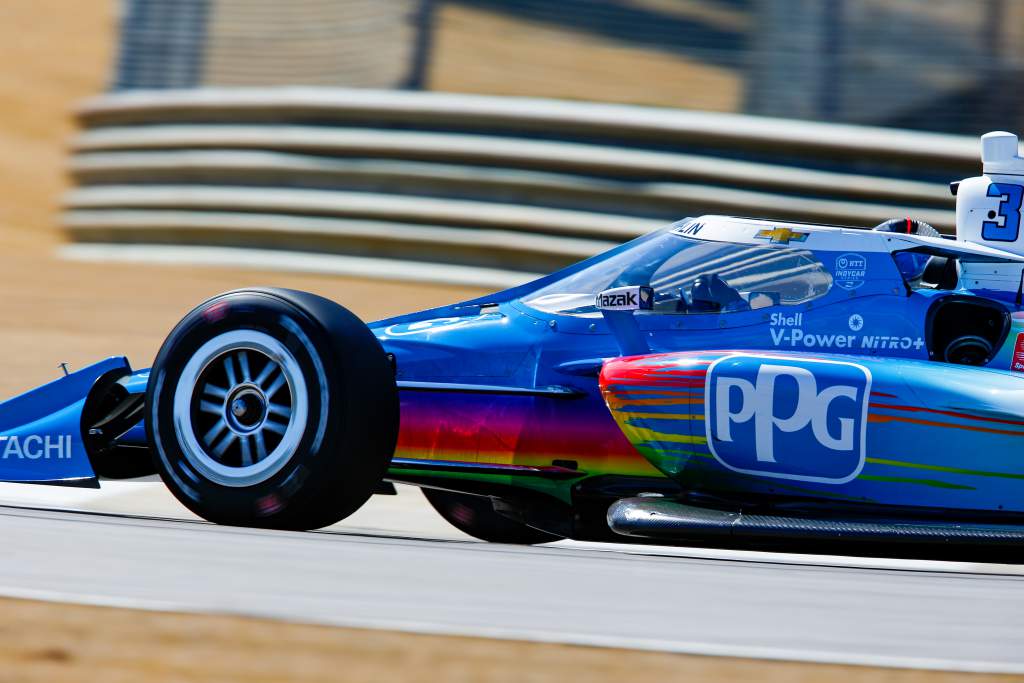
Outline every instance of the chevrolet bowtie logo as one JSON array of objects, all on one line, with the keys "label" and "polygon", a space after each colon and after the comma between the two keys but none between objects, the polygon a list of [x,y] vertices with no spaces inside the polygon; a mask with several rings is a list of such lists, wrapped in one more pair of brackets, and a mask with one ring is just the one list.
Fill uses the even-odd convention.
[{"label": "chevrolet bowtie logo", "polygon": [[758,239],[769,239],[772,244],[789,244],[791,241],[802,242],[806,240],[809,233],[795,231],[789,228],[775,228],[771,229],[760,230],[754,237]]}]

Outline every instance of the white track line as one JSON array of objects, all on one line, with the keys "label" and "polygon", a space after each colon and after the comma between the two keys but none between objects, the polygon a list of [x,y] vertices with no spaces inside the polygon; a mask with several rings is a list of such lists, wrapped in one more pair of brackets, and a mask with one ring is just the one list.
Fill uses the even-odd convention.
[{"label": "white track line", "polygon": [[[467,626],[391,618],[328,616],[316,618],[316,622],[341,627],[393,630],[436,635],[447,635],[683,653],[687,654],[954,671],[1024,673],[1024,666],[1014,662],[859,654],[838,651],[767,647],[646,637],[625,632],[611,636],[589,633],[547,631],[530,627]],[[688,558],[724,562],[741,562],[926,572],[1022,575],[1022,567],[974,563],[803,555],[745,551],[589,543],[565,541],[547,546],[547,553],[568,551],[564,561],[571,562],[575,552],[598,552]],[[185,518],[188,512],[168,506],[166,489],[158,482],[105,482],[105,489],[91,490],[9,484],[0,485],[0,503],[102,513],[107,506],[123,514],[125,503],[143,515],[159,510],[169,511],[167,516]],[[176,612],[226,614],[250,617],[287,619],[294,616],[255,601],[237,606],[229,602],[214,606],[190,602],[186,599],[158,600],[0,584],[0,596],[107,607]],[[412,487],[399,487],[399,496],[376,496],[360,514],[360,525],[332,527],[332,532],[369,532],[375,535],[431,539],[433,525],[441,521]],[[391,522],[388,528],[367,529],[367,518]]]},{"label": "white track line", "polygon": [[[1024,565],[958,561],[825,555],[658,545],[606,543],[565,540],[544,546],[555,549],[720,561],[879,570],[1014,576],[1024,576]],[[103,481],[101,489],[88,489],[0,483],[0,505],[22,506],[74,512],[94,512],[193,520],[197,518],[179,505],[156,477],[145,480],[127,481]],[[429,540],[473,540],[443,522],[415,487],[398,485],[398,496],[375,496],[362,509],[340,524],[329,528],[333,531]]]},{"label": "white track line", "polygon": [[601,552],[614,552],[635,555],[645,555],[702,559],[718,561],[745,562],[825,567],[922,572],[1017,576],[1024,576],[1024,566],[1014,564],[937,560],[809,554],[668,546],[564,541],[552,545]]}]

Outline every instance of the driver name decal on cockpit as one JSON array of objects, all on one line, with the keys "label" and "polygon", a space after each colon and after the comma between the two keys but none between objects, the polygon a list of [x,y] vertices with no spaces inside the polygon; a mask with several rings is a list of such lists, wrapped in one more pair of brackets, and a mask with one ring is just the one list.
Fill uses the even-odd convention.
[{"label": "driver name decal on cockpit", "polygon": [[676,229],[676,233],[681,235],[692,236],[698,235],[704,226],[703,222],[696,221],[692,221]]}]

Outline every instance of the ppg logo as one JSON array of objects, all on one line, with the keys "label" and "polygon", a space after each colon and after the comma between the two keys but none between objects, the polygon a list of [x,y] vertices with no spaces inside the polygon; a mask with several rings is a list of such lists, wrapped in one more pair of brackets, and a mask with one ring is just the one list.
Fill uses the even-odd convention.
[{"label": "ppg logo", "polygon": [[871,382],[870,372],[863,366],[846,362],[743,356],[728,356],[713,363],[708,372],[706,387],[706,425],[710,450],[721,464],[735,471],[762,476],[836,484],[848,482],[859,474],[864,465],[868,400]]}]

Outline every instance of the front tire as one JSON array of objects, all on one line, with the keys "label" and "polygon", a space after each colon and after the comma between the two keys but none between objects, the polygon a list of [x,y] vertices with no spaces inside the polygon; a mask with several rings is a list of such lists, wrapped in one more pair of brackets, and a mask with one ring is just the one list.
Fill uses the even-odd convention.
[{"label": "front tire", "polygon": [[209,521],[224,524],[300,530],[325,527],[353,513],[372,495],[390,463],[398,432],[398,397],[392,368],[377,339],[359,319],[336,303],[315,295],[287,290],[263,289],[231,292],[209,300],[188,314],[167,338],[154,363],[147,390],[147,428],[157,470],[172,493],[189,509]]}]

